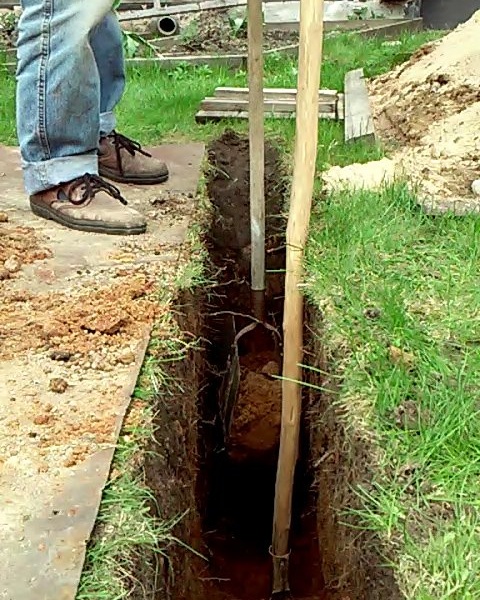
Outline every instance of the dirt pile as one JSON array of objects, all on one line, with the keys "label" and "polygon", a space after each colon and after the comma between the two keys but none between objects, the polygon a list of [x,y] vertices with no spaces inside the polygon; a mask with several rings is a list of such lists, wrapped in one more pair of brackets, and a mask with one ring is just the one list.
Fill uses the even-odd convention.
[{"label": "dirt pile", "polygon": [[[392,157],[396,175],[405,177],[417,189],[420,202],[426,206],[443,210],[457,206],[480,207],[480,201],[476,201],[471,191],[471,182],[480,176],[479,157],[480,149],[480,15],[478,11],[470,20],[442,39],[422,48],[408,61],[391,72],[374,80],[370,85],[371,101],[377,132],[383,140],[395,143],[398,148]],[[364,166],[363,173],[367,174],[372,170],[381,170],[386,166],[377,163]],[[357,184],[363,180],[356,168],[353,179]],[[352,170],[346,170],[344,179],[348,180]],[[381,181],[382,177],[377,174],[375,181]]]},{"label": "dirt pile", "polygon": [[34,350],[50,352],[55,360],[88,369],[110,371],[118,364],[129,364],[135,360],[128,348],[128,341],[135,338],[145,325],[153,322],[160,309],[147,295],[152,291],[152,282],[140,277],[122,280],[111,286],[79,293],[77,298],[70,294],[53,293],[42,295],[34,295],[24,291],[4,290],[0,303],[0,359],[8,360],[25,351]]},{"label": "dirt pile", "polygon": [[[182,53],[202,54],[247,52],[248,48],[246,12],[241,8],[235,12],[231,10],[220,10],[204,11],[199,14],[187,14],[179,18],[181,29],[180,40],[169,52],[174,53]],[[273,31],[265,31],[263,49],[267,50],[298,43],[299,32],[275,30]]]}]

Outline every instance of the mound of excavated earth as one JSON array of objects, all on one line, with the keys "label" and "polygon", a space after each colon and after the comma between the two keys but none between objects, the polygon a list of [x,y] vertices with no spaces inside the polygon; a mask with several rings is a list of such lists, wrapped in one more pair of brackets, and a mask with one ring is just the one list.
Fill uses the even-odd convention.
[{"label": "mound of excavated earth", "polygon": [[405,177],[417,191],[420,203],[433,212],[442,212],[452,208],[460,212],[480,209],[480,199],[475,197],[471,190],[472,181],[480,177],[480,10],[470,20],[442,39],[422,48],[407,62],[370,83],[370,95],[377,133],[386,143],[393,143],[395,149],[390,161],[382,161],[332,170],[324,175],[327,187],[337,187],[341,184],[357,187],[374,187],[395,177]]}]

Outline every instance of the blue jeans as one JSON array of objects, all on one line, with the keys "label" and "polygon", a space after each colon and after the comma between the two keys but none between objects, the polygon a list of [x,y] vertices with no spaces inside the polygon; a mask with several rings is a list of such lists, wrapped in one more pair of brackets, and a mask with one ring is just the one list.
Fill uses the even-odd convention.
[{"label": "blue jeans", "polygon": [[113,0],[22,0],[23,11],[19,25],[17,83],[17,126],[27,194],[33,194],[72,180],[87,173],[98,174],[97,148],[100,136],[109,134],[115,127],[114,109],[123,94],[125,83],[124,61],[121,28],[112,9]]}]

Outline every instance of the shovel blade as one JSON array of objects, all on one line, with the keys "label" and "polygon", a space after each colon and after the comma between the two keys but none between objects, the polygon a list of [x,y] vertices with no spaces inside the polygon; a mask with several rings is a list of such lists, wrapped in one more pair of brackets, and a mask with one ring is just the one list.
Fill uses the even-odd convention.
[{"label": "shovel blade", "polygon": [[273,574],[272,599],[278,600],[291,598],[289,580],[289,555],[281,556],[276,556],[272,555],[273,561]]},{"label": "shovel blade", "polygon": [[231,320],[230,341],[230,347],[222,383],[220,387],[218,400],[222,422],[224,441],[227,442],[230,433],[233,415],[237,399],[241,373],[237,339],[237,335],[234,316]]}]

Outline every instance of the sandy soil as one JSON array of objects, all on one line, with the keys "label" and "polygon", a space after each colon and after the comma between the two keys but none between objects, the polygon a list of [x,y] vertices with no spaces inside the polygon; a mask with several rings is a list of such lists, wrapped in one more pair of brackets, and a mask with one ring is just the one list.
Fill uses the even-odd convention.
[{"label": "sandy soil", "polygon": [[468,22],[440,40],[422,48],[407,62],[389,73],[372,81],[370,85],[371,102],[378,134],[383,140],[397,148],[389,161],[375,162],[357,168],[348,167],[340,172],[336,169],[326,175],[327,186],[336,187],[341,183],[360,187],[376,187],[391,180],[393,170],[396,177],[405,177],[418,192],[420,202],[435,211],[454,207],[460,210],[479,210],[480,203],[471,192],[471,182],[480,176],[479,158],[480,152],[480,24],[479,11]]}]

